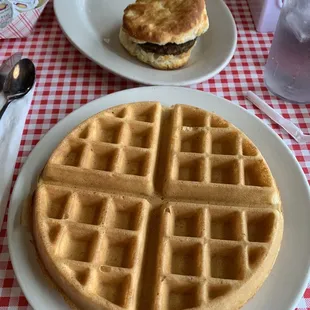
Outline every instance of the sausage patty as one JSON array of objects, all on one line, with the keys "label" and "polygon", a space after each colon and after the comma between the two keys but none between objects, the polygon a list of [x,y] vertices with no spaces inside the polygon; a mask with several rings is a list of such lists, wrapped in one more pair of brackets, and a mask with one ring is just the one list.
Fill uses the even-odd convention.
[{"label": "sausage patty", "polygon": [[188,51],[195,44],[196,40],[196,39],[188,41],[182,44],[170,43],[164,44],[166,45],[161,45],[150,43],[139,44],[140,46],[144,51],[153,53],[161,55],[179,55]]}]

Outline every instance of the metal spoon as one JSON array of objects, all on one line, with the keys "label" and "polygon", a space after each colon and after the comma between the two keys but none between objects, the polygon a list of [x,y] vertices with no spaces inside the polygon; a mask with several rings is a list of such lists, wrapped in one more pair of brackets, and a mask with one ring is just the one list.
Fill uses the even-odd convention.
[{"label": "metal spoon", "polygon": [[0,67],[0,92],[2,92],[3,87],[5,79],[9,73],[16,64],[17,62],[21,60],[22,56],[22,53],[16,53],[12,55],[9,58],[4,61]]},{"label": "metal spoon", "polygon": [[6,78],[4,83],[3,88],[4,95],[6,99],[6,103],[5,104],[0,111],[0,120],[9,105],[13,100],[21,98],[29,92],[33,86],[35,81],[35,66],[31,60],[25,58],[21,60],[15,65]]}]

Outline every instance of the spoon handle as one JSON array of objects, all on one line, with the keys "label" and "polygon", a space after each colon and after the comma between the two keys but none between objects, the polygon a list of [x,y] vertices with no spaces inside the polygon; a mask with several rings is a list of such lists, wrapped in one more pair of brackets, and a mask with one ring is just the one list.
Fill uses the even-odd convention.
[{"label": "spoon handle", "polygon": [[0,119],[1,119],[4,113],[9,105],[11,101],[9,100],[7,100],[5,104],[3,106],[0,111]]}]

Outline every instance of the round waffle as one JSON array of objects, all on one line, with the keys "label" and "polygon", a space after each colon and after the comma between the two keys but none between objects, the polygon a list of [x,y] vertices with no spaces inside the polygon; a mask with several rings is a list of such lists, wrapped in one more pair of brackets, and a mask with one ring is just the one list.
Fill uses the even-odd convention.
[{"label": "round waffle", "polygon": [[191,106],[181,105],[165,108],[158,102],[139,102],[111,108],[88,119],[70,133],[60,144],[47,162],[37,186],[34,202],[33,230],[36,248],[46,271],[63,292],[79,309],[208,309],[229,310],[238,309],[255,294],[270,272],[279,251],[283,232],[283,220],[280,197],[274,179],[262,155],[252,142],[239,130],[219,116]]}]

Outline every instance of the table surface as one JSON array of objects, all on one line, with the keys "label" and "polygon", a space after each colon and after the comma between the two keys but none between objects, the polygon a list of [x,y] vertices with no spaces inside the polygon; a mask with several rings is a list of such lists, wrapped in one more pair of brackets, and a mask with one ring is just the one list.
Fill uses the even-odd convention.
[{"label": "table surface", "polygon": [[[24,39],[15,39],[0,41],[0,63],[14,53],[22,52],[24,56],[33,60],[37,69],[37,83],[33,102],[26,121],[14,174],[14,182],[22,165],[31,151],[45,133],[68,114],[74,110],[98,97],[121,90],[141,86],[136,83],[117,76],[101,68],[86,58],[71,45],[62,32],[55,17],[51,1],[43,13],[32,35]],[[225,0],[234,16],[238,31],[238,44],[234,57],[228,66],[218,75],[207,81],[189,87],[212,93],[225,98],[243,107],[260,118],[280,136],[293,152],[310,182],[310,144],[298,144],[277,125],[273,123],[256,108],[245,99],[244,95],[247,90],[252,90],[263,98],[286,118],[291,120],[306,132],[310,133],[310,105],[292,105],[276,99],[266,89],[263,82],[263,68],[272,39],[272,34],[258,34],[255,30],[246,0]],[[6,234],[7,220],[6,214],[0,235],[0,309],[31,309],[18,284],[10,261]],[[298,305],[298,310],[310,310],[310,283]]]}]

